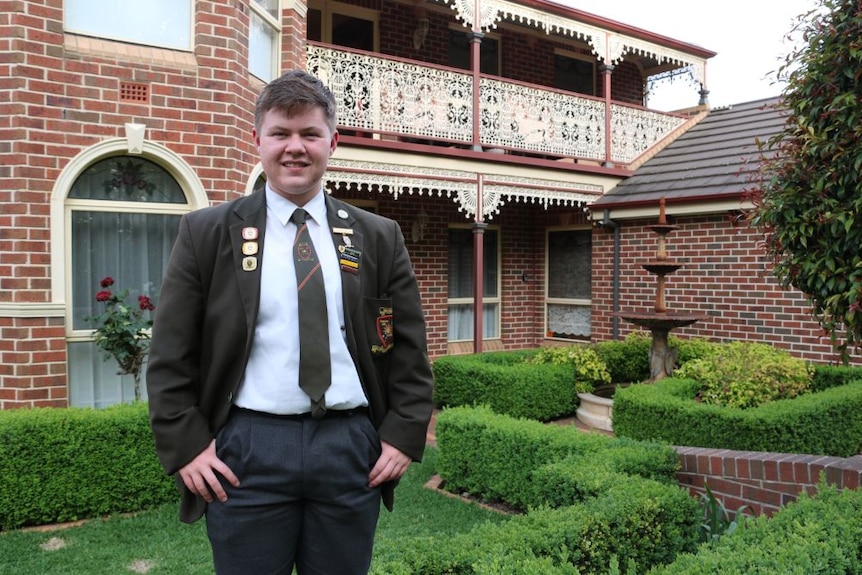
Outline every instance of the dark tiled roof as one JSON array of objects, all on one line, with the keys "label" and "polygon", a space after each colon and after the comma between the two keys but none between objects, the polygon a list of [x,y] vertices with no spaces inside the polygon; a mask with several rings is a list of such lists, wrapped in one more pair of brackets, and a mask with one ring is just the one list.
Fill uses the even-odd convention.
[{"label": "dark tiled roof", "polygon": [[766,141],[784,128],[784,115],[777,105],[779,98],[770,98],[712,110],[705,118],[637,169],[632,176],[623,181],[591,206],[605,208],[621,207],[626,204],[656,204],[663,196],[670,202],[691,201],[737,197],[749,185],[747,173],[757,168],[758,151],[756,140]]}]

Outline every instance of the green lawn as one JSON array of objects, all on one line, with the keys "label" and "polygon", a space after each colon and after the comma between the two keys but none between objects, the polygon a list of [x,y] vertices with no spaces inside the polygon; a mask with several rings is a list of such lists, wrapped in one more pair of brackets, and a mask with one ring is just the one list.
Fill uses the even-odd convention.
[{"label": "green lawn", "polygon": [[[213,574],[210,553],[203,520],[189,526],[178,521],[176,505],[169,505],[129,517],[114,517],[103,520],[92,520],[79,527],[43,532],[17,532],[0,533],[0,575],[113,575],[129,573],[143,573],[168,575]],[[404,539],[417,536],[445,537],[468,530],[480,522],[505,520],[501,515],[435,492],[422,487],[434,473],[436,450],[428,448],[423,464],[414,464],[405,476],[396,492],[396,505],[393,514],[382,510],[374,557],[390,557],[396,555]]]}]

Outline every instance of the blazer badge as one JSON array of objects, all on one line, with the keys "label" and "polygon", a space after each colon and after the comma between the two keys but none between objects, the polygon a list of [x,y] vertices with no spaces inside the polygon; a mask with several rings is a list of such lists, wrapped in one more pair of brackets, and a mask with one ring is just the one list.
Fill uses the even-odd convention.
[{"label": "blazer badge", "polygon": [[378,308],[377,328],[377,332],[380,344],[372,345],[372,353],[382,354],[388,352],[392,347],[394,343],[392,308],[382,306]]}]

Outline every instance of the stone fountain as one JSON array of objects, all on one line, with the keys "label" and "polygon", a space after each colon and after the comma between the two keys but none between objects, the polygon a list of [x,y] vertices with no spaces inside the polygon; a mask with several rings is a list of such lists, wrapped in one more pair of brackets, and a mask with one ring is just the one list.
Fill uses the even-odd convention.
[{"label": "stone fountain", "polygon": [[661,198],[659,208],[659,219],[658,224],[646,226],[658,235],[658,246],[655,258],[644,263],[642,267],[657,277],[657,281],[654,308],[652,312],[617,312],[615,315],[631,323],[649,330],[653,336],[649,355],[650,373],[650,381],[654,382],[670,375],[674,368],[678,354],[668,346],[668,334],[673,329],[690,325],[707,317],[705,316],[683,313],[675,313],[668,311],[664,295],[666,276],[675,272],[684,266],[667,257],[667,235],[679,227],[667,223],[665,211],[665,199]]}]

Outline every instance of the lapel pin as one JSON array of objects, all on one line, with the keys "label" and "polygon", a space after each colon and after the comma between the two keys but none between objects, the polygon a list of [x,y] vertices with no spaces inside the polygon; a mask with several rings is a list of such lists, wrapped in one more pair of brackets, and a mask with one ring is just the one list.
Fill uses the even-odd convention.
[{"label": "lapel pin", "polygon": [[259,247],[257,242],[244,242],[242,245],[242,251],[243,255],[248,256],[252,256],[257,254]]},{"label": "lapel pin", "polygon": [[257,258],[249,256],[250,257],[244,257],[242,261],[242,266],[243,270],[249,272],[257,270]]},{"label": "lapel pin", "polygon": [[337,213],[338,217],[342,219],[347,219],[348,217],[348,213],[343,209],[339,209]]},{"label": "lapel pin", "polygon": [[252,241],[258,239],[258,229],[254,227],[246,227],[242,229],[241,235],[244,240]]}]

